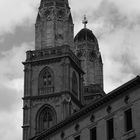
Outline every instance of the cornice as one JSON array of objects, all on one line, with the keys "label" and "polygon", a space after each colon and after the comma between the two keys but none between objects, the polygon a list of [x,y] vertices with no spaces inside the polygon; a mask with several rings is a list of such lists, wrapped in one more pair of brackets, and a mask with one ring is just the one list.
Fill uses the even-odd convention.
[{"label": "cornice", "polygon": [[71,97],[73,102],[77,105],[78,105],[79,108],[82,108],[84,106],[82,104],[71,92],[67,91],[63,91],[61,92],[53,93],[45,95],[32,96],[28,96],[21,98],[24,100],[29,100],[33,101],[37,100],[50,98],[55,97],[60,97],[62,95],[69,94]]},{"label": "cornice", "polygon": [[[29,64],[34,65],[38,65],[44,63],[53,63],[60,62],[62,58],[68,57],[69,59],[70,57],[71,63],[80,73],[84,74],[84,72],[81,68],[81,64],[80,61],[72,51],[71,51],[69,46],[64,45],[59,47],[57,47],[41,50],[27,51],[27,60],[25,62],[21,62],[23,63],[23,65]],[[55,54],[52,54],[52,52],[55,52]],[[46,52],[48,53],[46,56]]]},{"label": "cornice", "polygon": [[99,107],[100,107],[106,103],[107,103],[113,100],[117,97],[120,96],[122,96],[127,93],[125,92],[129,90],[132,88],[137,86],[137,84],[140,88],[140,76],[137,76],[137,77],[128,82],[116,89],[106,95],[105,95],[100,99],[99,99],[95,102],[88,105],[82,109],[81,110],[70,117],[63,121],[51,128],[32,138],[30,139],[33,140],[39,140],[45,137],[51,136],[50,135],[64,127],[68,124],[69,124],[85,115],[90,112],[98,108]]}]

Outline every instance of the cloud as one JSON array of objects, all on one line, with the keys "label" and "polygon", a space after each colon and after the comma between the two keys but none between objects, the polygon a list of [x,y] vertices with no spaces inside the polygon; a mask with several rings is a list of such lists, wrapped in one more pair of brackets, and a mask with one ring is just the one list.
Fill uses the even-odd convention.
[{"label": "cloud", "polygon": [[[134,0],[127,0],[129,1],[123,0],[116,1],[114,0],[101,0],[97,2],[96,1],[94,2],[91,0],[82,2],[82,5],[79,1],[75,1],[77,2],[77,6],[76,4],[74,5],[75,2],[71,2],[71,3],[74,8],[72,12],[73,12],[73,14],[75,25],[75,30],[76,34],[83,26],[82,23],[83,15],[86,14],[89,21],[88,25],[88,28],[92,29],[96,35],[101,37],[103,35],[101,34],[106,34],[114,30],[115,29],[124,27],[131,28],[135,27],[135,25],[140,24],[140,11],[139,4],[140,2],[138,0],[132,1]],[[78,3],[80,3],[79,7],[77,7]],[[78,10],[81,9],[83,10]]]},{"label": "cloud", "polygon": [[5,112],[9,113],[9,112],[13,111],[13,106],[18,103],[19,98],[18,97],[18,92],[12,89],[9,89],[5,87],[1,86],[0,89],[0,97],[1,95],[0,102],[0,112]]},{"label": "cloud", "polygon": [[[139,48],[140,41],[139,37],[140,33],[140,1],[136,0],[85,0],[69,0],[73,15],[74,19],[75,29],[75,34],[83,27],[82,23],[83,15],[86,14],[88,18],[89,22],[87,26],[92,29],[94,34],[97,36],[99,43],[101,52],[103,57],[104,69],[105,89],[107,92],[121,85],[129,80],[135,76],[139,74],[140,68],[140,56],[139,58],[140,46]],[[0,135],[2,140],[6,140],[10,139],[17,140],[21,139],[22,112],[22,102],[21,98],[23,95],[23,65],[20,63],[25,60],[25,52],[28,50],[33,48],[33,43],[29,43],[31,39],[25,33],[26,30],[29,30],[30,26],[34,26],[35,21],[38,10],[40,0],[0,0],[0,32],[1,38],[0,40],[1,48],[5,48],[0,53],[0,63],[1,67],[0,74],[0,115],[0,123],[1,127]],[[33,35],[32,30],[29,36]],[[22,28],[19,30],[18,28]]]},{"label": "cloud", "polygon": [[[0,40],[0,44],[1,52],[4,52],[9,50],[10,49],[12,48],[10,47],[17,46],[21,46],[22,43],[27,42],[25,43],[34,42],[34,31],[35,33],[34,28],[34,24],[32,24],[32,27],[28,26],[26,27],[22,26],[18,27],[15,28],[14,33],[10,34],[12,33],[7,33],[2,35]],[[1,53],[0,55],[1,57]]]},{"label": "cloud", "polygon": [[[82,2],[76,1],[78,3],[73,7],[74,13],[73,11],[74,15],[75,30],[76,34],[82,27],[83,29],[82,20],[82,16],[86,13],[89,21],[87,27],[91,29],[96,36],[99,42],[101,52],[103,57],[104,67],[105,91],[108,92],[112,90],[126,82],[134,77],[139,74],[140,68],[140,61],[139,53],[140,49],[139,46],[140,42],[139,38],[140,32],[140,11],[139,4],[140,2],[137,0],[117,0],[119,1],[111,0],[101,0],[97,2],[93,3],[94,2],[89,0],[88,2],[86,1]],[[75,8],[78,4],[79,3],[80,3],[79,7]],[[71,2],[72,6],[74,2]]]},{"label": "cloud", "polygon": [[75,25],[74,31],[75,29],[75,35],[82,27],[83,29],[83,26],[82,21],[85,14],[88,18],[89,19],[91,18],[91,14],[94,10],[98,8],[100,4],[103,0],[94,0],[94,3],[93,0],[85,0],[87,1],[83,0],[79,0],[73,1],[75,0],[69,0],[70,5],[73,18],[74,22],[74,27]]},{"label": "cloud", "polygon": [[13,111],[15,112],[3,113],[5,112],[0,112],[1,116],[0,117],[0,122],[1,128],[0,135],[2,140],[6,140],[10,139],[15,140],[21,140],[22,138],[22,131],[21,127],[22,123],[22,111],[19,111],[19,107],[18,110]]},{"label": "cloud", "polygon": [[0,74],[0,99],[0,122],[1,128],[0,135],[2,140],[8,140],[9,138],[15,140],[23,139],[22,138],[22,128],[21,130],[22,122],[22,99],[21,99],[23,96],[23,65],[20,63],[25,60],[25,52],[33,48],[33,43],[24,43],[20,45],[22,46],[14,46],[9,50],[1,53],[2,56],[0,60],[1,69]]},{"label": "cloud", "polygon": [[[139,46],[140,42],[139,38],[140,30],[140,9],[139,11],[137,4],[140,2],[136,2],[138,3],[133,5],[131,0],[127,3],[127,1],[123,0],[124,1],[103,0],[98,3],[97,8],[93,7],[93,9],[88,9],[90,13],[88,16],[89,18],[88,28],[92,29],[94,34],[95,34],[98,39],[100,45],[100,49],[102,53],[103,56],[104,68],[105,89],[107,92],[121,85],[129,80],[139,74],[140,68],[139,60],[140,58],[138,52],[140,51]],[[76,20],[76,27],[79,31],[82,27],[81,21]],[[80,18],[77,15],[76,18]],[[80,24],[81,26],[78,25]]]},{"label": "cloud", "polygon": [[0,72],[0,97],[1,95],[0,102],[0,110],[3,111],[8,111],[12,109],[14,105],[18,104],[19,101],[21,101],[21,97],[23,96],[23,65],[20,63],[25,60],[25,53],[27,50],[32,48],[32,43],[28,44],[24,43],[26,44],[23,44],[19,47],[16,46],[12,48],[12,49],[5,52],[0,52],[2,53],[2,57],[0,60],[1,69]]},{"label": "cloud", "polygon": [[139,26],[135,26],[135,28],[131,29],[123,27],[118,29],[118,28],[113,31],[114,32],[109,32],[109,34],[104,34],[99,40],[100,48],[103,55],[104,69],[105,83],[106,87],[106,91],[110,91],[119,86],[123,83],[126,82],[131,79],[137,75],[139,75],[140,67],[140,59],[139,55],[140,47],[139,49],[140,39],[139,41],[140,28]]},{"label": "cloud", "polygon": [[90,13],[92,9],[97,9],[100,4],[103,0],[93,0],[95,1],[91,0],[85,0],[87,1],[83,0],[79,0],[73,1],[74,0],[69,0],[70,6],[72,8],[72,12],[76,12],[78,16],[79,15],[80,15],[84,13],[84,14],[89,13]]},{"label": "cloud", "polygon": [[[1,68],[0,73],[0,106],[0,125],[1,127],[0,136],[2,140],[6,140],[10,139],[17,140],[22,139],[22,106],[23,88],[23,65],[20,63],[25,60],[25,52],[33,47],[33,43],[29,43],[29,40],[25,39],[25,36],[23,40],[22,37],[23,35],[19,38],[15,36],[16,39],[20,40],[20,42],[16,43],[13,38],[12,40],[13,35],[19,26],[20,26],[26,30],[26,27],[31,26],[34,22],[36,14],[35,13],[36,4],[34,4],[38,2],[31,0],[32,1],[27,0],[21,1],[23,0],[1,0],[0,3],[0,38],[1,36],[0,43],[1,47],[0,45],[1,50],[0,55],[0,64]],[[11,39],[7,40],[7,35],[12,36]],[[16,35],[20,36],[19,34]],[[24,41],[25,43],[22,42]],[[27,41],[28,43],[25,42]]]},{"label": "cloud", "polygon": [[22,25],[27,26],[35,20],[33,20],[35,17],[35,12],[36,6],[34,5],[37,5],[37,1],[31,0],[9,0],[11,1],[7,0],[1,0],[0,3],[0,18],[1,16],[0,23],[0,35],[3,35],[5,33],[13,32],[16,27]]},{"label": "cloud", "polygon": [[20,77],[24,76],[23,75],[22,73],[21,75],[23,68],[23,66],[21,62],[24,60],[25,56],[25,52],[30,48],[32,47],[29,47],[34,45],[32,43],[26,44],[27,43],[23,44],[25,43],[21,44],[22,45],[17,47],[17,46],[12,47],[10,50],[3,52],[1,52],[2,57],[0,61],[1,68],[0,75],[1,76],[4,78],[5,77],[9,78],[7,79],[12,79]]},{"label": "cloud", "polygon": [[110,2],[114,3],[122,14],[127,15],[130,19],[130,17],[134,18],[132,17],[139,15],[140,13],[140,7],[139,9],[140,1],[138,0],[116,0],[118,1],[112,0],[107,0]]}]

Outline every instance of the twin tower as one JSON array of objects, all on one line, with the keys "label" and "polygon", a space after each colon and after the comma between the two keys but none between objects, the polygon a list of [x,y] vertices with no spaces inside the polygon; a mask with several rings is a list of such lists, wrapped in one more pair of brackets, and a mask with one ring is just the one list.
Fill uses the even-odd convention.
[{"label": "twin tower", "polygon": [[87,21],[85,17],[83,21],[84,27],[74,38],[74,26],[72,17],[69,5],[68,0],[42,0],[40,4],[35,26],[35,50],[31,51],[27,51],[26,58],[26,62],[23,62],[24,66],[24,93],[23,102],[24,100],[23,109],[23,140],[28,140],[38,134],[47,129],[49,129],[53,126],[71,116],[71,115],[90,103],[101,97],[105,94],[103,90],[103,67],[101,55],[99,49],[98,42],[92,31],[86,28]]}]

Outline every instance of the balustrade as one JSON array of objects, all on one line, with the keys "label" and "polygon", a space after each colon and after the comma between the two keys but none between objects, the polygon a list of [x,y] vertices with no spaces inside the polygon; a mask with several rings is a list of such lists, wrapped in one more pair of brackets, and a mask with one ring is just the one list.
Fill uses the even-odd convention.
[{"label": "balustrade", "polygon": [[27,61],[31,61],[34,60],[47,58],[58,57],[63,55],[64,56],[69,55],[78,66],[80,67],[80,61],[74,54],[70,49],[69,46],[64,46],[60,47],[57,47],[51,48],[44,50],[46,49],[41,50],[29,51],[27,53]]},{"label": "balustrade", "polygon": [[39,91],[39,95],[46,95],[54,92],[54,87],[46,87],[44,88],[40,88]]}]

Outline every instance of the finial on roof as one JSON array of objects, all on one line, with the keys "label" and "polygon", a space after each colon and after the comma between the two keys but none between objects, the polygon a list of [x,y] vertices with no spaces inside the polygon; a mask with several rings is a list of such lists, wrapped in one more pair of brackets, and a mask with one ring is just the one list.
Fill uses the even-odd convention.
[{"label": "finial on roof", "polygon": [[84,15],[84,18],[82,22],[84,24],[84,28],[86,28],[86,23],[87,25],[88,21],[86,17],[86,15]]}]

